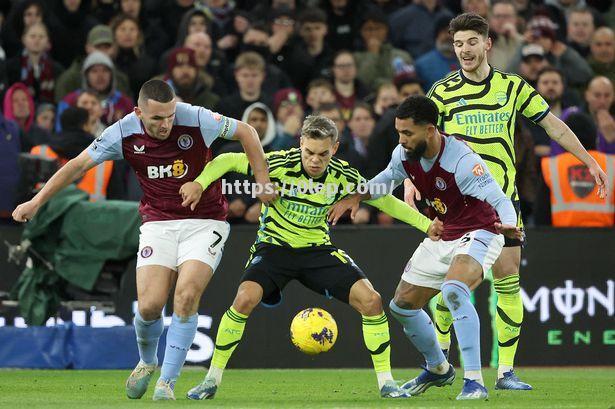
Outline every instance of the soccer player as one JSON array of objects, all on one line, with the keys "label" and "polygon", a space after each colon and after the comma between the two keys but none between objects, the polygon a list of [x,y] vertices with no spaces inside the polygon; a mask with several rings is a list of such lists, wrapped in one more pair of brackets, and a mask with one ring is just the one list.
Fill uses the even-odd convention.
[{"label": "soccer player", "polygon": [[[423,96],[410,96],[396,110],[395,127],[399,135],[399,144],[394,150],[388,167],[367,183],[374,184],[398,185],[408,176],[444,225],[441,241],[423,240],[405,268],[390,306],[393,316],[403,325],[404,333],[426,359],[426,369],[416,378],[401,386],[414,396],[430,387],[453,384],[455,371],[439,347],[431,319],[422,308],[433,297],[441,291],[444,301],[454,317],[454,325],[463,360],[464,385],[457,399],[486,399],[488,395],[481,374],[479,318],[470,299],[470,291],[482,281],[484,274],[499,256],[504,244],[503,233],[512,238],[521,238],[522,231],[516,224],[516,215],[512,203],[494,180],[482,159],[461,140],[440,133],[437,128],[438,110],[433,101]],[[339,202],[331,212],[330,220],[334,223],[349,207],[355,212],[361,200],[373,199],[379,196],[369,193],[355,194]]]},{"label": "soccer player", "polygon": [[[256,131],[247,124],[214,113],[204,108],[176,102],[173,90],[164,81],[150,80],[141,87],[138,100],[138,108],[105,130],[86,150],[62,167],[33,199],[18,206],[13,213],[13,218],[20,223],[31,219],[45,202],[92,167],[107,160],[126,159],[135,170],[144,194],[139,209],[142,220],[136,275],[138,306],[134,321],[140,360],[126,382],[126,392],[129,398],[142,398],[157,366],[157,344],[163,331],[162,309],[166,305],[170,289],[175,285],[174,301],[172,321],[167,334],[166,348],[160,376],[153,396],[154,400],[174,400],[174,387],[197,330],[198,306],[202,293],[211,279],[218,264],[229,232],[229,224],[225,221],[227,205],[219,183],[212,186],[203,194],[203,200],[192,210],[182,207],[177,194],[184,180],[196,177],[211,159],[210,145],[216,138],[237,139],[241,142],[253,168],[256,180],[272,191],[263,151]],[[275,198],[275,193],[262,194],[261,200],[268,202]]]},{"label": "soccer player", "polygon": [[[514,131],[517,115],[522,115],[543,127],[549,136],[574,155],[588,167],[598,186],[600,196],[604,197],[606,193],[606,175],[595,160],[587,153],[571,130],[563,122],[550,112],[547,104],[541,96],[518,75],[500,71],[488,65],[487,54],[493,43],[488,36],[489,28],[487,21],[478,15],[467,12],[452,19],[448,28],[453,36],[453,44],[461,68],[433,85],[427,95],[436,103],[439,111],[439,128],[449,134],[459,134],[486,163],[493,177],[513,203],[517,213],[517,226],[522,227],[518,194],[515,187],[515,175]],[[507,238],[502,253],[492,268],[495,290],[498,296],[496,322],[499,351],[499,362],[496,389],[521,390],[530,390],[532,386],[522,381],[515,375],[513,367],[523,316],[523,305],[520,293],[519,274],[522,240]],[[435,319],[441,347],[448,352],[450,344],[450,329],[452,317],[440,295],[437,304]],[[419,197],[408,180],[406,184],[406,198]]]},{"label": "soccer player", "polygon": [[[372,357],[381,396],[385,398],[409,397],[392,379],[390,363],[390,338],[387,318],[383,310],[380,295],[374,289],[364,273],[344,251],[337,248],[331,243],[327,221],[327,212],[333,204],[356,188],[363,180],[359,173],[345,162],[333,157],[339,145],[337,127],[333,121],[323,116],[309,116],[303,123],[299,148],[267,154],[271,179],[281,186],[280,197],[269,206],[262,206],[260,227],[233,304],[225,313],[219,325],[212,362],[204,381],[187,392],[190,399],[213,399],[221,380],[223,372],[233,352],[241,340],[248,317],[260,302],[273,307],[281,301],[281,293],[288,282],[295,279],[311,290],[349,304],[361,314],[364,342]],[[230,170],[245,174],[252,173],[245,155],[229,153],[219,156],[210,163],[194,183],[188,183],[182,187],[183,205],[192,206],[199,201],[200,192],[216,179]],[[442,222],[432,222],[403,202],[388,195],[370,203],[374,206],[428,234],[431,239],[438,240]]]}]

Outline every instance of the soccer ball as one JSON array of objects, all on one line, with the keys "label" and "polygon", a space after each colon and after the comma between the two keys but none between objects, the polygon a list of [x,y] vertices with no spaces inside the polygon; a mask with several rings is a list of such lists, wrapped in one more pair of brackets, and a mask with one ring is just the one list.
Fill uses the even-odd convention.
[{"label": "soccer ball", "polygon": [[299,312],[293,319],[291,324],[290,333],[291,340],[296,347],[301,351],[309,355],[315,355],[330,350],[336,342],[337,336],[337,325],[331,314],[324,310],[319,308],[308,308]]}]

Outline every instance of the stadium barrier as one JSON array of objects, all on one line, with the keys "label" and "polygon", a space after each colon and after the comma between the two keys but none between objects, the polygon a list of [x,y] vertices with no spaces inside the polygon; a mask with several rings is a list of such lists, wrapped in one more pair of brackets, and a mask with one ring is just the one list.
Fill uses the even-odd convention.
[{"label": "stadium barrier", "polygon": [[[525,307],[525,318],[517,358],[518,365],[615,365],[615,232],[611,229],[558,229],[542,228],[528,230],[528,244],[524,250],[521,271],[522,294]],[[371,367],[371,360],[363,344],[360,317],[350,307],[310,292],[293,281],[285,290],[282,304],[275,308],[258,308],[249,319],[245,336],[229,365],[236,368],[335,367]],[[0,312],[0,367],[57,368],[131,368],[138,359],[131,321],[135,294],[133,263],[128,266],[121,289],[115,297],[116,310],[114,315],[98,310],[64,312],[61,319],[50,319],[47,327],[28,327],[12,312],[5,309]],[[334,229],[333,241],[348,253],[366,273],[387,304],[393,293],[404,265],[422,238],[421,234],[402,225],[389,228],[344,226]],[[232,301],[255,234],[254,226],[235,226],[225,247],[223,259],[214,279],[202,300],[199,319],[199,331],[188,357],[188,364],[209,365],[218,321]],[[338,324],[339,332],[337,343],[331,352],[313,357],[299,353],[289,341],[289,324],[296,312],[311,305],[321,307],[332,313]],[[481,317],[482,356],[484,366],[492,362],[493,336],[489,313],[489,285],[483,284],[476,291],[477,308]],[[390,318],[392,341],[392,362],[395,367],[416,367],[423,361],[405,338],[399,324]],[[6,264],[6,248],[0,249],[0,291],[8,291],[18,273],[13,266]],[[15,242],[19,235],[19,227],[0,225],[0,237]],[[163,352],[164,334],[158,351]],[[454,351],[452,361],[458,363]]]}]

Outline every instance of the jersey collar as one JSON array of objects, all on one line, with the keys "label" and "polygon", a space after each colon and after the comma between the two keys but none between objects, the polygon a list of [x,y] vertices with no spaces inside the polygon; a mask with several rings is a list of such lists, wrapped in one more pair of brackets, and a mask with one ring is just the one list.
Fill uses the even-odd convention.
[{"label": "jersey collar", "polygon": [[472,85],[483,85],[489,82],[492,78],[494,73],[494,68],[490,65],[489,64],[489,68],[490,70],[488,76],[483,80],[478,82],[476,81],[471,80],[466,77],[463,72],[463,69],[459,69],[460,76],[463,80],[465,82]]}]

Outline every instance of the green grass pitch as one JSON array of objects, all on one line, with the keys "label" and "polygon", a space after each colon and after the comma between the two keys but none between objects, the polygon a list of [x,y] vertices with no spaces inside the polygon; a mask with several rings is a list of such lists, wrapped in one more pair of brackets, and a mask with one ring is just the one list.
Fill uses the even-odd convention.
[{"label": "green grass pitch", "polygon": [[[379,399],[373,371],[360,369],[320,370],[303,369],[283,370],[226,370],[222,385],[213,401],[190,401],[185,398],[186,391],[203,378],[204,370],[200,368],[186,368],[176,387],[177,402],[151,402],[154,378],[146,395],[140,400],[130,400],[125,397],[123,384],[130,370],[86,371],[0,370],[0,408],[111,408],[115,409],[160,406],[179,408],[227,407],[232,408],[344,408],[348,407],[425,408],[487,407],[510,408],[598,408],[615,409],[615,368],[519,368],[519,374],[536,388],[530,392],[502,392],[493,389],[495,370],[485,370],[484,374],[490,394],[488,401],[458,402],[454,399],[461,387],[460,373],[453,387],[433,388],[423,395],[404,400]],[[395,369],[394,377],[405,380],[419,374],[418,369]]]}]

